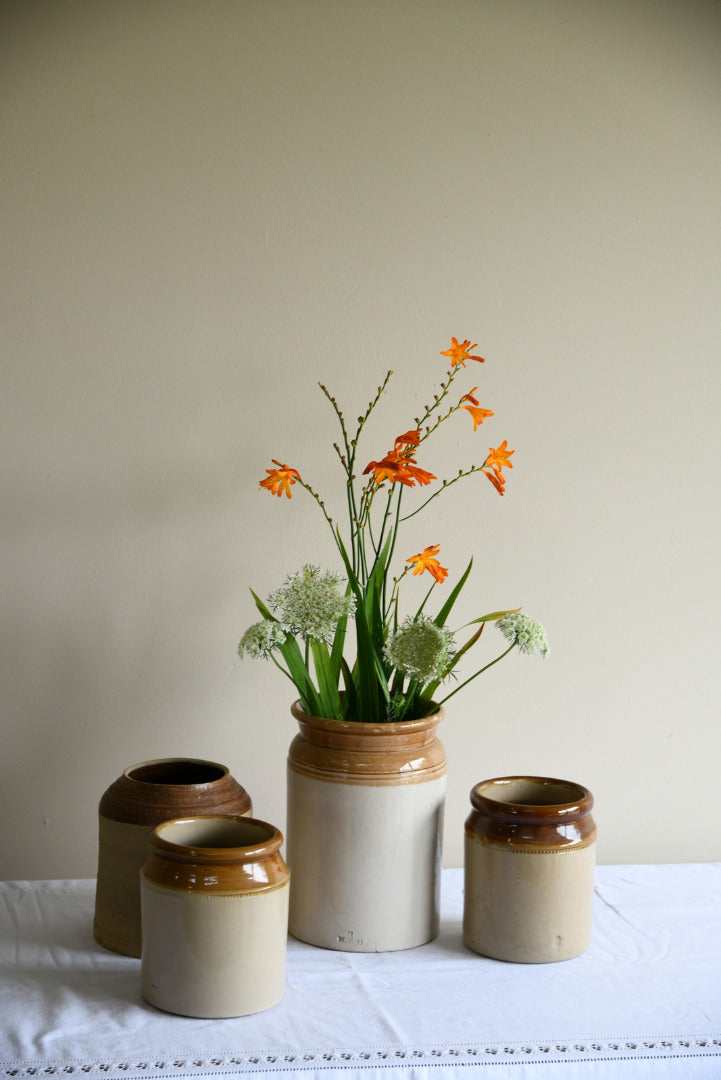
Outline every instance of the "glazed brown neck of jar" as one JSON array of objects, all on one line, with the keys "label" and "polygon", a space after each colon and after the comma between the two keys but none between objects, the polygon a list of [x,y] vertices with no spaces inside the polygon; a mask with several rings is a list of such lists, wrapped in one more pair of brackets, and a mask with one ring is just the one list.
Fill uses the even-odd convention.
[{"label": "glazed brown neck of jar", "polygon": [[250,797],[237,781],[232,778],[226,766],[210,761],[186,758],[173,758],[145,762],[128,768],[106,791],[100,801],[99,812],[102,817],[131,824],[154,825],[163,820],[191,814],[205,806],[211,805],[214,813],[245,814],[251,809]]},{"label": "glazed brown neck of jar", "polygon": [[148,880],[167,888],[191,891],[201,886],[213,892],[236,891],[255,891],[275,887],[287,881],[288,871],[280,854],[283,836],[275,826],[257,819],[228,815],[205,815],[201,817],[169,820],[157,826],[150,838],[151,855],[143,871]]},{"label": "glazed brown neck of jar", "polygon": [[444,715],[444,710],[440,706],[431,715],[421,719],[375,724],[337,720],[317,717],[306,714],[298,701],[291,706],[292,714],[298,722],[301,734],[316,745],[332,748],[353,748],[370,752],[384,752],[391,748],[428,746],[436,739],[436,730]]},{"label": "glazed brown neck of jar", "polygon": [[471,802],[473,810],[466,829],[470,834],[496,842],[516,843],[549,847],[565,847],[590,842],[596,836],[596,827],[591,813],[593,798],[589,790],[577,783],[552,778],[532,777],[505,777],[479,783],[471,791]]},{"label": "glazed brown neck of jar", "polygon": [[290,709],[300,727],[289,749],[289,762],[295,770],[311,775],[332,777],[353,782],[383,782],[388,779],[400,777],[402,782],[413,782],[420,779],[430,779],[445,772],[446,760],[444,748],[436,733],[444,714],[442,707],[430,716],[416,720],[378,724],[340,721],[306,715],[297,701]]}]

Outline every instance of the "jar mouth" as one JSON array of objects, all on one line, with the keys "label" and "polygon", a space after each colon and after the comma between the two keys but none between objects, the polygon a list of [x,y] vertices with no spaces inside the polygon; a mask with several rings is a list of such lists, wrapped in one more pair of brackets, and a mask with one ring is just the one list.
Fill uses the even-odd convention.
[{"label": "jar mouth", "polygon": [[475,808],[501,820],[538,819],[561,818],[569,821],[587,815],[593,806],[593,798],[589,790],[577,782],[554,778],[531,776],[513,776],[490,779],[479,783],[471,790],[471,802]]},{"label": "jar mouth", "polygon": [[299,700],[291,704],[291,713],[299,723],[308,725],[319,731],[326,731],[330,733],[341,733],[346,732],[361,736],[366,736],[370,741],[379,734],[412,733],[425,731],[436,727],[445,715],[444,707],[431,703],[433,711],[424,717],[410,720],[370,723],[359,721],[349,721],[318,717],[305,713]]},{"label": "jar mouth", "polygon": [[282,835],[274,825],[261,820],[240,815],[204,815],[172,819],[162,823],[155,828],[151,842],[154,849],[159,853],[170,858],[215,861],[248,861],[268,854],[279,849],[283,840]]},{"label": "jar mouth", "polygon": [[126,769],[124,775],[131,781],[143,784],[180,787],[205,785],[224,779],[228,774],[228,768],[218,763],[200,759],[184,758],[170,758],[147,761]]}]

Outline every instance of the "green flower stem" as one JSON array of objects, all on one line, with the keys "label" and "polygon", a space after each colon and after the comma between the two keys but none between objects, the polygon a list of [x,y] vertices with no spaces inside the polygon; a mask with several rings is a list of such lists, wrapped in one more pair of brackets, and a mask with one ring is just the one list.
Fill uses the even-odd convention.
[{"label": "green flower stem", "polygon": [[297,477],[297,481],[314,499],[320,508],[332,532],[335,533],[335,528],[333,520],[327,512],[324,501],[321,499],[319,494],[305,481],[301,477]]},{"label": "green flower stem", "polygon": [[347,459],[350,460],[351,453],[347,430],[343,414],[338,405],[336,399],[332,396],[327,388],[324,384],[320,383],[318,385],[333,407],[340,425],[346,452]]},{"label": "green flower stem", "polygon": [[[305,481],[299,477],[297,481],[313,498],[321,510],[330,529],[337,547],[345,562],[345,554],[339,532],[326,509],[325,504],[316,491]],[[353,534],[351,534],[352,548],[351,565],[355,576],[358,572],[358,567],[355,561],[356,553],[356,547]]]},{"label": "green flower stem", "polygon": [[[460,409],[461,403],[459,402],[449,408],[447,412],[442,415],[440,415],[432,425],[427,426],[420,438],[419,443],[424,441],[434,433],[441,424]],[[440,402],[440,399],[436,404],[436,408]]]},{"label": "green flower stem", "polygon": [[[425,407],[425,411],[421,417],[415,418],[416,426],[420,429],[429,420],[432,415],[440,406],[442,402],[448,394],[458,371],[462,365],[458,365],[450,368],[447,373],[448,377],[446,381],[440,383],[440,393],[435,396],[433,404]],[[438,420],[432,427],[427,429],[425,434],[421,437],[421,441],[428,437],[431,433],[445,417]]]},{"label": "green flower stem", "polygon": [[357,426],[354,438],[347,443],[348,451],[348,468],[347,472],[349,491],[349,513],[352,541],[352,548],[358,553],[355,564],[365,575],[367,572],[366,557],[364,547],[364,540],[362,528],[362,507],[365,488],[361,496],[361,515],[357,511],[355,492],[353,485],[356,454],[359,440],[363,429],[367,421],[386,389],[392,375],[392,370],[388,370],[383,381],[377,388],[376,395],[369,403],[364,414],[358,417]]},{"label": "green flower stem", "polygon": [[[403,494],[403,486],[401,485],[397,494],[397,501],[395,517],[392,533],[392,539],[389,551],[386,566],[390,565],[391,560],[393,556],[398,536],[400,521],[401,521],[400,512]],[[386,613],[386,576],[384,573],[383,590],[383,595],[382,599],[384,614]],[[389,501],[389,510],[390,508],[390,499]]]},{"label": "green flower stem", "polygon": [[398,625],[398,614],[399,586],[404,577],[410,572],[410,566],[406,565],[399,576],[394,579],[393,588],[388,603],[385,614],[387,627],[390,623],[391,610],[394,615],[393,622],[393,627],[394,633]]},{"label": "green flower stem", "polygon": [[292,676],[285,666],[280,663],[276,656],[274,652],[271,651],[268,655],[277,668],[292,682],[295,684]]},{"label": "green flower stem", "polygon": [[437,583],[434,579],[416,613],[415,618],[417,618],[421,614]]},{"label": "green flower stem", "polygon": [[442,481],[441,486],[435,491],[418,507],[410,513],[401,518],[399,522],[404,522],[410,519],[420,512],[432,501],[439,496],[451,486],[466,477],[483,470],[485,463],[484,465],[476,466],[472,466],[466,470],[460,470],[456,476],[449,480]]},{"label": "green flower stem", "polygon": [[508,655],[512,649],[516,647],[515,640],[510,646],[497,657],[476,672],[463,682],[458,685],[454,690],[438,702],[438,706],[442,705],[481,674],[486,671]]},{"label": "green flower stem", "polygon": [[372,521],[368,515],[366,524],[374,555],[374,565],[383,546],[387,524],[390,516],[391,505],[393,497],[393,492],[392,487],[388,490],[386,504],[381,523],[380,533],[377,541],[373,535]]}]

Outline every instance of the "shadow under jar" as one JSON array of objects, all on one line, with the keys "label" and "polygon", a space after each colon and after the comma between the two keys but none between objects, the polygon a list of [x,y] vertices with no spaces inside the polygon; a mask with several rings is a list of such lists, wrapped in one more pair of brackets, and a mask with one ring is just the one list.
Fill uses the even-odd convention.
[{"label": "shadow under jar", "polygon": [[463,935],[465,944],[478,953],[500,960],[524,963],[545,963],[569,959],[583,953],[590,943],[595,862],[596,827],[591,812],[594,797],[579,783],[551,778],[515,776],[485,780],[471,790],[472,809],[465,825],[465,884]]}]

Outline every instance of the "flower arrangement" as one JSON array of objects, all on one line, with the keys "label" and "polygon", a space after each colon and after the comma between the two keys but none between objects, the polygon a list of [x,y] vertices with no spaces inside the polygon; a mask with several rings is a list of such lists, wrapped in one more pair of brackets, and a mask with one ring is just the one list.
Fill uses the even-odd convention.
[{"label": "flower arrangement", "polygon": [[[319,386],[335,411],[342,437],[333,445],[345,475],[348,530],[344,536],[320,496],[298,470],[276,459],[259,486],[275,496],[292,498],[294,487],[303,488],[316,503],[332,533],[345,572],[341,573],[307,564],[287,578],[264,602],[251,590],[261,619],[246,630],[238,647],[239,656],[270,658],[295,686],[303,709],[309,714],[330,719],[379,723],[423,718],[514,649],[546,656],[550,648],[541,623],[515,609],[484,614],[454,632],[446,627],[456,601],[472,570],[472,558],[434,616],[427,613],[433,593],[446,582],[448,571],[439,561],[440,544],[427,545],[420,553],[407,556],[400,572],[391,574],[402,526],[452,485],[481,472],[500,496],[506,492],[504,470],[513,468],[507,440],[489,451],[485,459],[432,486],[437,477],[417,464],[416,454],[437,429],[456,413],[469,413],[475,432],[494,412],[481,407],[475,395],[477,387],[455,399],[451,392],[457,376],[467,361],[484,362],[469,341],[452,338],[451,348],[440,353],[450,361],[445,376],[431,402],[380,460],[370,460],[358,478],[356,471],[359,440],[369,418],[386,389],[393,372],[389,371],[351,435],[337,401],[323,384]],[[507,641],[500,654],[459,682],[456,667],[476,644],[488,622],[494,622]],[[400,609],[401,585],[410,572],[414,576],[428,574],[432,582],[416,611],[402,617]],[[406,488],[429,488],[421,504],[408,508],[404,502]],[[352,660],[346,656],[349,622],[355,625],[355,650]],[[456,684],[441,697],[439,687],[451,678]],[[455,640],[462,630],[471,630],[459,646]]]}]

